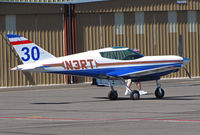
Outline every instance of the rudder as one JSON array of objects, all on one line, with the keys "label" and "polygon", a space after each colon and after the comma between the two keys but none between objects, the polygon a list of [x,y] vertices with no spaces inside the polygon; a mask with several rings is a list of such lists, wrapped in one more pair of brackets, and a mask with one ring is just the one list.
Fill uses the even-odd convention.
[{"label": "rudder", "polygon": [[7,38],[8,38],[10,42],[13,46],[15,50],[21,59],[23,63],[32,63],[36,61],[44,60],[54,58],[56,57],[54,56],[48,52],[41,48],[39,46],[27,39],[18,35],[8,34],[7,33]]}]

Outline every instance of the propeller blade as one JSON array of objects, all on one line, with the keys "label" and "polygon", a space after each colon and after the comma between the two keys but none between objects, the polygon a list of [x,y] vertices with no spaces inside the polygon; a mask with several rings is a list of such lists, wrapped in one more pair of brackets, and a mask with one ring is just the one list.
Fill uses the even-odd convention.
[{"label": "propeller blade", "polygon": [[186,73],[189,77],[191,80],[191,75],[188,71],[185,66],[186,63],[190,62],[190,59],[184,58],[183,55],[183,40],[182,35],[179,35],[179,56],[181,56],[183,58],[184,62],[184,63],[183,67],[186,72]]},{"label": "propeller blade", "polygon": [[191,80],[191,75],[188,71],[184,65],[183,67],[186,72],[186,73],[189,77]]},{"label": "propeller blade", "polygon": [[182,35],[179,35],[179,56],[183,57],[183,42]]}]

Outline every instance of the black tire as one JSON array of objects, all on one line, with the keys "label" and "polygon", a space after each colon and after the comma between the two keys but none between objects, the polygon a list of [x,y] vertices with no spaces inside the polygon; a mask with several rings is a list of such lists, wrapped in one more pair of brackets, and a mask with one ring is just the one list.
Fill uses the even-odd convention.
[{"label": "black tire", "polygon": [[131,91],[130,95],[130,99],[135,100],[139,100],[140,99],[140,95],[138,91],[136,90],[132,90],[134,91]]},{"label": "black tire", "polygon": [[108,94],[108,98],[111,100],[117,100],[118,99],[118,95],[117,91],[110,91]]},{"label": "black tire", "polygon": [[159,87],[155,90],[155,95],[157,99],[162,99],[164,97],[165,93],[163,89]]}]

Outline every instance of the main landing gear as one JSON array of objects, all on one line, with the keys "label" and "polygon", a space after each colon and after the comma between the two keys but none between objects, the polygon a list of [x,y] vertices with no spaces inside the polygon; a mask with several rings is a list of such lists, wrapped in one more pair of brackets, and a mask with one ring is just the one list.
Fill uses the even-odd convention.
[{"label": "main landing gear", "polygon": [[[129,87],[128,88],[124,80],[122,80],[122,84],[126,87],[125,88],[129,90],[130,95],[130,99],[134,100],[138,100],[140,99],[140,95],[139,91],[135,90],[131,90]],[[155,97],[158,99],[162,99],[164,97],[165,93],[165,92],[161,87],[161,85],[158,81],[157,79],[156,82],[157,87],[155,91]],[[111,84],[110,82],[111,91],[108,93],[108,98],[111,100],[117,100],[118,98],[118,92],[115,90],[114,89],[112,85]]]},{"label": "main landing gear", "polygon": [[108,98],[111,100],[117,100],[118,98],[118,94],[116,90],[114,90],[113,86],[111,86],[111,90],[108,94]]},{"label": "main landing gear", "polygon": [[[128,87],[127,86],[124,80],[121,80],[122,84],[126,87],[125,88],[129,90],[130,95],[130,99],[134,100],[138,100],[140,97],[139,91],[135,90],[132,90]],[[113,87],[110,82],[111,91],[108,93],[108,98],[111,100],[117,100],[118,98],[118,94],[116,90],[115,91]]]},{"label": "main landing gear", "polygon": [[[108,98],[111,100],[117,100],[118,98],[118,92],[115,90],[114,90],[113,86],[111,86],[111,90],[108,94]],[[135,100],[141,99],[140,98],[140,96],[139,91],[135,90],[130,90],[130,99]]]}]

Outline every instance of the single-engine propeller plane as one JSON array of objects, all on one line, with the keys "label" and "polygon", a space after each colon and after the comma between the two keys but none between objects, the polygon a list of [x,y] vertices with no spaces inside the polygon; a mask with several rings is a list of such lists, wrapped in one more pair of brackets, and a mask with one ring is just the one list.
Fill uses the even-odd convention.
[{"label": "single-engine propeller plane", "polygon": [[[140,93],[136,90],[132,90],[128,88],[125,82],[125,79],[131,79],[136,82],[139,81],[145,81],[156,80],[157,88],[155,91],[155,96],[160,99],[163,98],[165,93],[158,81],[160,77],[171,73],[176,72],[183,66],[185,70],[185,64],[189,62],[190,60],[186,58],[178,56],[171,55],[165,56],[145,56],[128,48],[122,47],[112,47],[80,53],[67,56],[59,57],[57,58],[34,43],[25,38],[18,35],[8,34],[7,33],[7,37],[21,59],[23,63],[22,64],[10,69],[13,70],[25,71],[34,72],[40,72],[61,74],[65,74],[77,76],[85,76],[108,80],[111,90],[108,95],[110,100],[116,100],[118,97],[118,93],[114,90],[112,82],[113,80],[117,80],[121,82],[130,92],[130,98],[134,100],[140,98]],[[190,76],[189,74],[186,69],[187,74]]]}]

